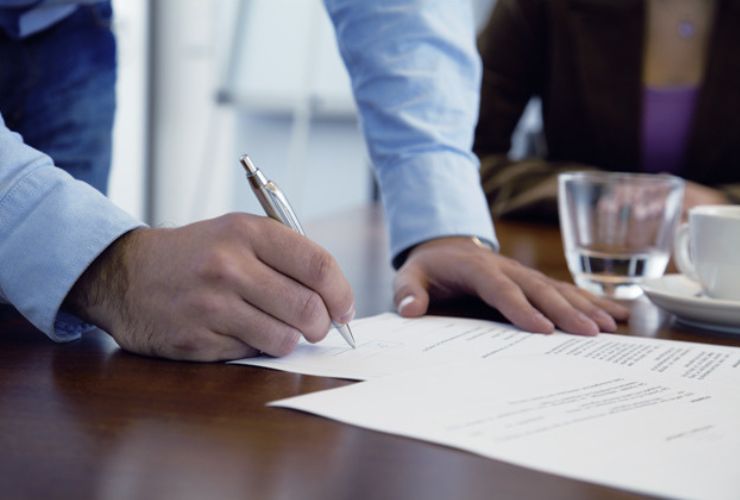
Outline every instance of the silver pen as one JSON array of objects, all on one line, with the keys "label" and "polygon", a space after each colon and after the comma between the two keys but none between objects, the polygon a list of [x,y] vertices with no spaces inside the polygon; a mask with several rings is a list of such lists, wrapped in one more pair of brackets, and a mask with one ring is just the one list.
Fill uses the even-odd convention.
[{"label": "silver pen", "polygon": [[[269,217],[286,225],[300,234],[306,235],[296,215],[286,197],[274,182],[267,179],[263,173],[254,164],[246,153],[239,159],[245,171],[247,179],[260,204]],[[342,324],[332,321],[332,325],[352,348],[356,348],[356,343],[349,324]]]}]

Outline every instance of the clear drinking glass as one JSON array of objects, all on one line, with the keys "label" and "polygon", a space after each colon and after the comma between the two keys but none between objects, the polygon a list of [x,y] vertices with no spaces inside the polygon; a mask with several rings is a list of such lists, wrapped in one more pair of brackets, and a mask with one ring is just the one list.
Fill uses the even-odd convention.
[{"label": "clear drinking glass", "polygon": [[669,260],[672,243],[682,204],[684,183],[680,178],[669,175],[662,175],[592,172],[574,172],[559,175],[559,213],[561,230],[567,263],[576,284],[580,287],[598,294],[614,298],[629,299],[639,296],[642,292],[638,284],[644,279],[660,277],[664,272]]}]

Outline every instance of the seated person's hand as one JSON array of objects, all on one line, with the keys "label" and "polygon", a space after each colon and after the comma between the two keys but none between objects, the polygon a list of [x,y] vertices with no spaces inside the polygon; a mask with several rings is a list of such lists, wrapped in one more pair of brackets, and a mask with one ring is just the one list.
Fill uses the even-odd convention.
[{"label": "seated person's hand", "polygon": [[310,342],[321,341],[329,331],[331,319],[346,324],[354,314],[354,301],[351,288],[332,256],[316,244],[274,220],[245,214],[232,214],[197,223],[175,229],[139,229],[125,235],[107,249],[80,278],[66,301],[72,311],[109,332],[122,348],[135,353],[181,360],[210,361],[242,358],[262,352],[275,356],[289,354],[302,335]]},{"label": "seated person's hand", "polygon": [[468,238],[452,237],[429,241],[414,248],[397,274],[394,285],[394,300],[399,313],[405,317],[417,317],[426,313],[430,300],[451,298],[462,295],[475,295],[498,310],[515,325],[527,331],[545,333],[552,332],[556,326],[567,332],[592,336],[601,331],[615,331],[615,320],[625,320],[630,312],[619,304],[597,297],[570,284],[552,279],[509,258],[504,257]]},{"label": "seated person's hand", "polygon": [[689,181],[685,181],[685,186],[683,207],[682,211],[683,219],[687,219],[688,211],[692,208],[699,205],[709,205],[726,204],[730,203],[729,198],[721,191],[713,188]]}]

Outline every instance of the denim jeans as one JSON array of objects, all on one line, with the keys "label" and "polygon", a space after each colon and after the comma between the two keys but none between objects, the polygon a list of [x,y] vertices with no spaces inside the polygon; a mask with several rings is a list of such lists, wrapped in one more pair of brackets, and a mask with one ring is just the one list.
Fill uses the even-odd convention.
[{"label": "denim jeans", "polygon": [[76,178],[87,182],[105,194],[107,188],[111,159],[112,131],[115,106],[116,56],[115,38],[110,28],[112,10],[109,1],[97,4],[81,6],[73,14],[46,30],[23,39],[15,40],[0,33],[0,109],[8,127],[21,134],[27,144],[49,155],[58,167],[63,168]]}]

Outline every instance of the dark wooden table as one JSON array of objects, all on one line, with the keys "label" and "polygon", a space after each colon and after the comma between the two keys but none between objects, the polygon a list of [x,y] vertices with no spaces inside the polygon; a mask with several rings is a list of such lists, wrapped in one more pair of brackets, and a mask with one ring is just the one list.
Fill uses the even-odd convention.
[{"label": "dark wooden table", "polygon": [[[265,403],[280,398],[345,385],[346,381],[288,374],[244,366],[182,363],[149,359],[121,352],[107,335],[99,331],[69,345],[55,345],[14,314],[5,312],[0,320],[0,498],[109,499],[158,498],[187,499],[253,498],[258,499],[339,499],[632,498],[630,493],[533,471],[440,446],[364,430],[288,410],[266,408]],[[380,212],[376,208],[355,210],[308,225],[309,234],[335,254],[355,288],[359,314],[368,315],[390,310],[392,273],[387,264],[386,242]],[[557,229],[535,225],[500,223],[497,230],[506,253],[557,277],[568,278]],[[620,328],[620,333],[740,346],[740,338],[682,328],[644,299],[634,303],[632,320]],[[456,307],[456,312],[489,315],[488,311],[476,304]]]}]

